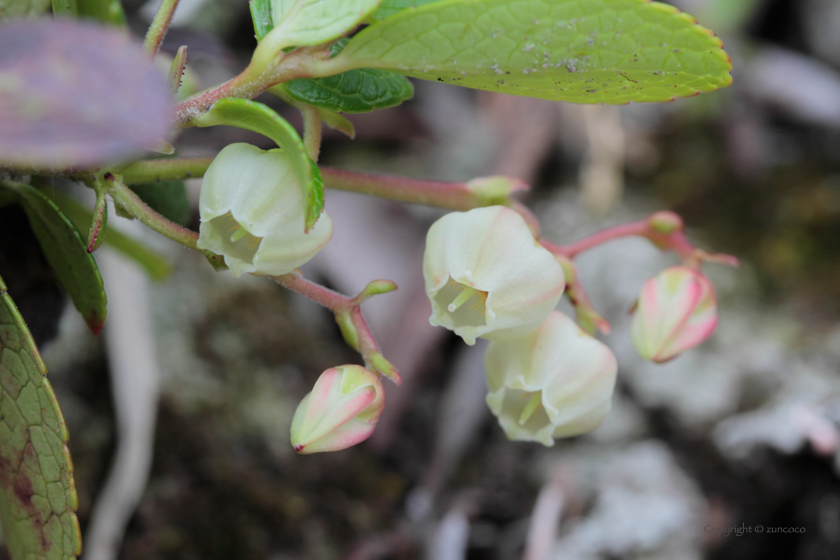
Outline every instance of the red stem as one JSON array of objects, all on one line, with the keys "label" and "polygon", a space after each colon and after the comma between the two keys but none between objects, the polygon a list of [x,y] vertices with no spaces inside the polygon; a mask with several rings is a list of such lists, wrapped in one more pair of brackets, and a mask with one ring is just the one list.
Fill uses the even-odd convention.
[{"label": "red stem", "polygon": [[486,205],[463,183],[458,183],[411,179],[402,177],[345,170],[321,166],[321,173],[327,188],[371,195],[404,202],[440,207],[455,210],[467,210]]},{"label": "red stem", "polygon": [[270,277],[277,283],[291,290],[304,296],[336,313],[348,310],[352,305],[352,299],[330,289],[308,280],[294,273],[290,273],[285,275]]},{"label": "red stem", "polygon": [[539,240],[541,244],[552,253],[564,256],[570,259],[587,250],[612,240],[624,237],[633,236],[637,236],[648,237],[649,229],[648,219],[620,225],[600,231],[572,244],[566,245],[559,245],[543,239]]}]

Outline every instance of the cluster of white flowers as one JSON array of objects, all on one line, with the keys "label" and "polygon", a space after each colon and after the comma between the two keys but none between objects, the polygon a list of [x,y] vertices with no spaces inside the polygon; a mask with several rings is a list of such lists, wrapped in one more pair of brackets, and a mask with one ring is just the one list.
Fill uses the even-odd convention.
[{"label": "cluster of white flowers", "polygon": [[610,409],[617,368],[613,354],[606,346],[581,330],[572,320],[554,309],[564,291],[565,281],[562,267],[551,253],[537,242],[523,218],[512,209],[500,205],[445,215],[431,227],[428,233],[423,269],[427,294],[433,309],[430,323],[451,329],[468,344],[474,344],[477,336],[491,340],[484,357],[489,389],[487,402],[509,439],[539,442],[547,446],[553,445],[554,438],[572,436],[594,429],[605,419]]},{"label": "cluster of white flowers", "polygon": [[[428,232],[423,267],[426,291],[432,307],[431,324],[450,329],[471,346],[479,336],[491,340],[484,355],[488,386],[487,403],[509,439],[553,444],[555,438],[574,436],[598,427],[608,415],[617,372],[616,359],[608,348],[554,308],[565,291],[564,269],[555,257],[539,243],[520,214],[506,206],[490,206],[463,212],[451,212],[434,223]],[[281,150],[264,151],[246,144],[233,144],[222,150],[206,172],[200,196],[201,227],[198,247],[222,255],[235,277],[244,273],[278,275],[289,273],[313,257],[330,240],[333,225],[325,211],[309,231],[304,231],[306,203],[289,159]],[[710,282],[698,270],[678,265],[647,281],[635,308],[631,331],[634,344],[645,359],[663,363],[709,337],[717,322],[716,298]],[[291,431],[292,443],[300,453],[340,450],[370,437],[385,403],[379,376],[359,366],[342,366],[325,371],[297,409]]]}]

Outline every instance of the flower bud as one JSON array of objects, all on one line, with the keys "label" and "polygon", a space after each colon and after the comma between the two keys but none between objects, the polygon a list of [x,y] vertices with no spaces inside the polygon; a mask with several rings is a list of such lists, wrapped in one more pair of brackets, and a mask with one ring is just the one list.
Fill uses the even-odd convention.
[{"label": "flower bud", "polygon": [[212,162],[204,176],[199,201],[201,221],[198,247],[224,256],[226,263],[236,278],[244,273],[280,275],[290,272],[308,261],[329,242],[332,234],[332,223],[325,211],[309,231],[305,233],[306,202],[293,167],[285,153],[278,149],[263,151],[249,144],[239,143],[226,146]]},{"label": "flower bud", "polygon": [[572,436],[587,432],[599,426],[609,413],[617,370],[616,360],[609,348],[580,329],[573,320],[555,310],[537,330],[522,338],[509,342],[490,342],[485,355],[485,366],[489,391],[485,400],[510,440],[539,442],[546,446],[552,446],[555,438]]},{"label": "flower bud", "polygon": [[384,406],[384,393],[380,377],[358,365],[344,365],[324,371],[315,384],[312,391],[304,397],[295,412],[291,427],[291,442],[297,453],[304,454],[341,450],[362,442],[372,434]]},{"label": "flower bud", "polygon": [[563,269],[553,256],[535,240],[523,218],[516,212],[506,207],[493,206],[447,214],[432,225],[427,236],[423,268],[426,291],[432,306],[431,324],[452,330],[471,346],[479,336],[494,340],[508,340],[523,336],[538,327],[553,310],[564,290]]},{"label": "flower bud", "polygon": [[520,179],[506,176],[490,176],[471,180],[466,183],[466,188],[471,192],[485,204],[502,203],[510,198],[511,194],[521,191],[529,190],[529,185]]},{"label": "flower bud", "polygon": [[667,269],[645,283],[636,304],[630,329],[633,342],[640,355],[647,360],[662,363],[703,342],[713,333],[718,321],[715,290],[709,280],[700,272],[684,266],[676,266]]}]

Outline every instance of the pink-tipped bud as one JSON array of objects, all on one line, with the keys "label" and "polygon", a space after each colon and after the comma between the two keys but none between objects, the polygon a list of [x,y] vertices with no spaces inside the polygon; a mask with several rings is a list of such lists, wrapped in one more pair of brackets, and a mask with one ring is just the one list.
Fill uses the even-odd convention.
[{"label": "pink-tipped bud", "polygon": [[631,336],[636,349],[643,358],[659,363],[667,361],[705,341],[714,331],[718,322],[716,295],[711,282],[700,272],[684,266],[677,266],[667,269],[645,283],[636,305],[631,325]]},{"label": "pink-tipped bud", "polygon": [[372,434],[384,406],[384,393],[380,377],[358,365],[344,365],[324,371],[315,384],[312,391],[301,401],[295,413],[291,427],[291,442],[297,453],[304,454],[341,450],[362,442]]}]

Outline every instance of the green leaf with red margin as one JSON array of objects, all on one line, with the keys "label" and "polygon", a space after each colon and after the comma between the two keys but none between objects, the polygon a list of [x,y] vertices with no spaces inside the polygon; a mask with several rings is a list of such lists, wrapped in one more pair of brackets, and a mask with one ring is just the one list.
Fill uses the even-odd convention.
[{"label": "green leaf with red margin", "polygon": [[46,259],[55,271],[61,283],[93,333],[97,334],[101,329],[107,314],[107,299],[102,279],[94,257],[87,252],[87,245],[82,235],[72,222],[59,210],[55,203],[34,187],[23,183],[7,181],[2,184],[15,194],[16,200],[25,210],[33,232],[38,240]]},{"label": "green leaf with red margin", "polygon": [[81,552],[81,535],[75,511],[78,506],[73,474],[73,466],[67,446],[68,432],[53,390],[46,376],[46,370],[37,348],[25,323],[0,278],[0,418],[0,521],[4,540],[12,560],[74,560]]}]

